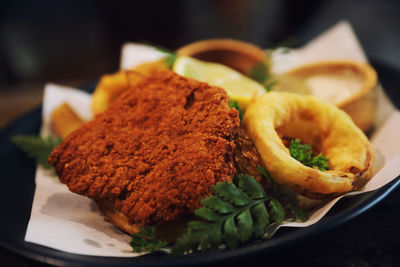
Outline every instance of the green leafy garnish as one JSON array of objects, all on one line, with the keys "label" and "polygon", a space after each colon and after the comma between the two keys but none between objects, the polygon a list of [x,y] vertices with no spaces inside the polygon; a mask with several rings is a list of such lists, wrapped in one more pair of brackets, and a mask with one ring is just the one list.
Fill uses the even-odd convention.
[{"label": "green leafy garnish", "polygon": [[314,157],[312,154],[312,148],[310,144],[305,144],[303,145],[299,139],[296,139],[291,141],[289,149],[291,156],[302,163],[303,164],[310,167],[316,167],[321,171],[325,171],[329,169],[329,159],[324,156],[320,153],[319,155]]},{"label": "green leafy garnish", "polygon": [[60,144],[62,140],[61,138],[43,137],[39,136],[27,135],[19,135],[11,137],[11,140],[16,146],[28,155],[28,156],[36,161],[36,163],[42,165],[46,169],[52,169],[53,167],[49,164],[47,160],[54,148]]},{"label": "green leafy garnish", "polygon": [[[215,249],[224,244],[231,249],[253,238],[261,238],[267,231],[273,222],[276,225],[283,223],[286,217],[285,207],[291,211],[294,215],[302,221],[307,219],[306,215],[284,195],[280,193],[278,188],[266,169],[262,167],[258,167],[259,172],[265,177],[269,177],[274,185],[275,190],[272,195],[268,195],[257,181],[251,176],[242,174],[236,175],[237,184],[226,182],[222,182],[212,186],[215,194],[206,197],[201,200],[202,207],[195,210],[195,214],[200,220],[192,221],[188,223],[186,231],[172,246],[172,252],[176,254],[183,254],[199,250]],[[169,245],[168,242],[157,239],[155,233],[155,227],[145,226],[140,228],[140,232],[131,236],[132,240],[130,244],[135,252],[152,252],[157,251]],[[283,206],[281,200],[285,203]]]},{"label": "green leafy garnish", "polygon": [[302,222],[305,222],[308,218],[308,217],[302,209],[301,209],[286,196],[285,196],[288,201],[288,204],[291,210],[291,211],[296,217],[298,219]]},{"label": "green leafy garnish", "polygon": [[275,194],[277,198],[285,200],[287,204],[287,208],[289,208],[292,214],[298,219],[302,222],[304,222],[307,220],[307,216],[304,212],[304,211],[299,208],[289,197],[280,192],[279,188],[277,184],[272,178],[269,173],[264,167],[258,166],[257,169],[260,174],[272,185],[274,193]]},{"label": "green leafy garnish", "polygon": [[260,62],[251,68],[248,74],[248,76],[251,78],[262,84],[267,92],[272,90],[274,85],[276,84],[276,82],[273,78],[272,74],[270,73],[270,69],[268,65],[264,62]]},{"label": "green leafy garnish", "polygon": [[153,252],[158,251],[168,245],[168,242],[160,240],[156,238],[155,231],[156,231],[154,226],[143,226],[138,233],[131,235],[132,238],[130,244],[133,249],[134,252]]},{"label": "green leafy garnish", "polygon": [[232,99],[230,99],[229,102],[229,107],[231,108],[235,108],[239,113],[239,117],[241,121],[243,118],[244,112],[240,105],[236,100]]},{"label": "green leafy garnish", "polygon": [[213,188],[215,194],[202,199],[203,207],[195,210],[195,215],[202,219],[201,221],[195,221],[189,222],[187,231],[176,243],[173,248],[174,253],[182,253],[211,248],[215,249],[221,244],[226,244],[228,248],[234,248],[239,244],[247,241],[252,238],[263,236],[271,221],[278,223],[282,223],[285,213],[284,209],[277,199],[267,196],[260,184],[251,176],[241,174],[237,176],[238,186],[232,183],[224,182],[216,184]]},{"label": "green leafy garnish", "polygon": [[283,207],[277,199],[273,198],[270,202],[269,205],[271,208],[273,215],[274,220],[279,224],[280,224],[283,222],[285,215],[285,213]]},{"label": "green leafy garnish", "polygon": [[277,184],[272,178],[269,173],[264,167],[259,166],[255,168],[257,169],[257,170],[269,183],[270,184],[271,184],[273,188],[276,193],[280,193],[279,190],[279,188]]},{"label": "green leafy garnish", "polygon": [[268,73],[269,71],[267,66],[264,62],[260,62],[251,68],[248,75],[253,79],[263,84],[268,78],[269,74]]},{"label": "green leafy garnish", "polygon": [[170,68],[171,70],[174,63],[177,58],[177,54],[173,51],[163,47],[159,46],[154,46],[156,49],[157,50],[161,52],[166,54],[166,59],[165,57],[164,62],[169,66],[169,70]]}]

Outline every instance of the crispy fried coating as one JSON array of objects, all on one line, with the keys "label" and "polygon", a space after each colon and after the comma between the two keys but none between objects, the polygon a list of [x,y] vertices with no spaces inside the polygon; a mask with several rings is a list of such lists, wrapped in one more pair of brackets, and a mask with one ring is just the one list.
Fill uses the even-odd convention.
[{"label": "crispy fried coating", "polygon": [[116,209],[126,215],[131,222],[139,225],[160,223],[174,220],[179,216],[190,212],[199,207],[201,198],[212,193],[211,187],[216,183],[222,181],[231,181],[235,171],[233,159],[234,141],[239,124],[238,111],[228,108],[228,97],[223,89],[182,77],[171,72],[160,72],[135,85],[125,92],[105,111],[69,135],[52,153],[48,162],[54,166],[60,179],[73,192],[97,199],[106,199],[112,201]]},{"label": "crispy fried coating", "polygon": [[92,100],[91,107],[94,114],[100,113],[106,110],[108,106],[126,90],[130,87],[146,78],[146,77],[155,73],[159,71],[168,70],[168,66],[163,59],[159,61],[151,62],[141,64],[137,66],[130,70],[122,70],[116,73],[110,74],[106,74],[102,76],[97,86],[95,91],[92,96]]},{"label": "crispy fried coating", "polygon": [[[281,92],[270,92],[264,95],[253,98],[246,111],[243,122],[249,136],[253,141],[266,168],[277,183],[288,186],[299,193],[311,198],[327,198],[360,189],[371,177],[374,158],[372,147],[367,137],[354,123],[348,115],[335,106],[318,100],[314,97],[291,93]],[[304,165],[292,157],[282,141],[284,137],[298,138],[315,143],[329,160],[330,170],[322,171]]]}]

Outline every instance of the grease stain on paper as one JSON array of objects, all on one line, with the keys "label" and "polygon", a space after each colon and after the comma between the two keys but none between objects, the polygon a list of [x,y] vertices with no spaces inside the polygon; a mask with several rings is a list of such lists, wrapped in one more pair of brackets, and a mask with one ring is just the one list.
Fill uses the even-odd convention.
[{"label": "grease stain on paper", "polygon": [[105,234],[111,238],[120,241],[121,243],[125,243],[129,241],[129,236],[117,229],[110,223],[103,220],[103,217],[96,207],[93,201],[85,197],[67,192],[65,193],[55,193],[48,197],[45,204],[40,208],[40,213],[63,220],[81,224]]},{"label": "grease stain on paper", "polygon": [[88,245],[91,246],[98,248],[102,248],[101,247],[100,243],[99,243],[96,241],[89,239],[86,238],[82,240]]}]

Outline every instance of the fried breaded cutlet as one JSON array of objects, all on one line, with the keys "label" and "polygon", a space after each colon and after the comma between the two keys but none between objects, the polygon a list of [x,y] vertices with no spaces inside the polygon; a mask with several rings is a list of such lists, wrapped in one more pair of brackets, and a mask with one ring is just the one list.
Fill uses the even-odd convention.
[{"label": "fried breaded cutlet", "polygon": [[232,181],[235,170],[233,158],[234,142],[240,122],[236,110],[229,108],[227,95],[223,89],[177,75],[166,70],[143,80],[126,91],[104,112],[99,114],[92,120],[70,134],[52,153],[49,158],[49,163],[54,166],[61,181],[67,185],[70,191],[111,204],[115,210],[127,217],[130,223],[139,225],[156,224],[172,221],[184,214],[190,213],[201,206],[200,199],[211,194],[213,185],[221,181]]}]

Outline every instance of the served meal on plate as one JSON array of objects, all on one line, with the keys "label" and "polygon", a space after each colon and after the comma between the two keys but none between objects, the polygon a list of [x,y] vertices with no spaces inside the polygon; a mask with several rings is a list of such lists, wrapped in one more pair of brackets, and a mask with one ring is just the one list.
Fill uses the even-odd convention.
[{"label": "served meal on plate", "polygon": [[[155,251],[166,247],[179,254],[223,246],[233,248],[252,239],[263,237],[268,230],[286,221],[307,221],[307,209],[296,196],[313,201],[317,206],[325,201],[352,191],[359,190],[371,179],[374,155],[370,142],[364,132],[371,128],[376,104],[373,94],[378,77],[371,66],[354,62],[323,62],[277,76],[270,74],[271,62],[266,52],[252,45],[233,40],[211,40],[189,45],[175,52],[166,52],[164,58],[103,76],[93,94],[91,107],[95,117],[86,122],[66,103],[52,111],[51,121],[55,133],[64,140],[52,150],[48,158],[60,180],[73,192],[93,199],[104,216],[119,229],[132,235],[131,245],[135,251]],[[362,109],[369,106],[368,113]]]}]

